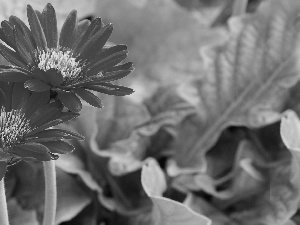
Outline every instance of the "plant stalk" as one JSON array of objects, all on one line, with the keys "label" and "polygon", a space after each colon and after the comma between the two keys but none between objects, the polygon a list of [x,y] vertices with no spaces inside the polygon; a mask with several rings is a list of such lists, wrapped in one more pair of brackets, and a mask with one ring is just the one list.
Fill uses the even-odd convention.
[{"label": "plant stalk", "polygon": [[248,4],[248,0],[235,0],[233,7],[232,16],[238,16],[246,13],[247,6]]},{"label": "plant stalk", "polygon": [[49,161],[43,162],[44,171],[45,179],[45,204],[43,221],[43,225],[55,225],[56,208],[57,202],[57,197],[56,176],[55,163],[54,159]]},{"label": "plant stalk", "polygon": [[1,181],[0,179],[0,224],[3,225],[9,225],[8,212],[7,208],[7,204],[5,191],[4,180],[4,176]]}]

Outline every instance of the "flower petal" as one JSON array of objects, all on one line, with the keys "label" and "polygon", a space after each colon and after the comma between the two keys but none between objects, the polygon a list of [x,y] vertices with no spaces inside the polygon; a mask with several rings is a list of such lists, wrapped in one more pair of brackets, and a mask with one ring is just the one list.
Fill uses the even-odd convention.
[{"label": "flower petal", "polygon": [[34,53],[34,49],[30,42],[30,40],[26,39],[26,37],[19,29],[15,28],[14,31],[16,44],[17,50],[20,55],[22,58],[26,63],[26,64],[33,65],[34,63],[35,58]]},{"label": "flower petal", "polygon": [[27,5],[27,14],[28,20],[33,36],[38,47],[42,48],[40,49],[45,49],[47,45],[46,39],[39,19],[36,13],[32,7],[30,6],[32,5]]},{"label": "flower petal", "polygon": [[19,145],[11,149],[10,152],[20,157],[27,157],[34,158],[41,161],[47,161],[51,160],[51,156],[49,153],[49,149],[45,146],[41,144],[37,143],[28,143],[20,145]]},{"label": "flower petal", "polygon": [[44,107],[50,100],[50,90],[46,90],[48,91],[40,92],[33,92],[29,98],[25,108],[24,111],[25,115],[26,115],[30,116],[40,108]]},{"label": "flower petal", "polygon": [[112,33],[113,29],[113,25],[112,24],[108,24],[99,31],[88,40],[86,44],[81,51],[79,56],[78,59],[89,60],[91,60],[97,53],[100,49],[102,49],[105,44],[109,38]]},{"label": "flower petal", "polygon": [[118,71],[123,70],[134,70],[134,68],[132,62],[129,62],[119,65],[113,67],[109,69],[106,69],[106,72]]},{"label": "flower petal", "polygon": [[99,92],[110,95],[123,96],[132,94],[134,91],[133,89],[122,86],[115,85],[108,83],[100,83],[98,84],[87,86],[84,88],[92,90]]},{"label": "flower petal", "polygon": [[94,19],[86,30],[82,37],[77,39],[75,45],[74,43],[73,50],[75,54],[77,54],[82,50],[87,43],[88,39],[90,39],[95,32],[99,31],[102,27],[103,26],[101,18],[97,18],[95,19]]},{"label": "flower petal", "polygon": [[63,83],[63,78],[62,74],[53,69],[51,69],[46,72],[48,76],[49,82],[51,85],[51,86],[55,87],[62,83]]},{"label": "flower petal", "polygon": [[63,154],[70,153],[74,150],[74,146],[70,144],[63,141],[54,141],[50,142],[44,142],[43,145],[44,145],[49,149],[51,153]]},{"label": "flower petal", "polygon": [[9,18],[9,22],[15,26],[18,29],[23,32],[23,33],[31,46],[32,49],[36,49],[36,44],[33,36],[31,32],[24,22],[17,17],[15,16],[10,16]]},{"label": "flower petal", "polygon": [[77,32],[77,25],[78,23],[77,12],[78,11],[74,10],[70,12],[67,18],[64,23],[60,34],[59,45],[63,47],[70,48],[72,47],[75,41]]},{"label": "flower petal", "polygon": [[33,127],[39,127],[44,124],[52,120],[53,116],[54,116],[61,110],[58,106],[57,108],[57,102],[53,102],[37,109],[32,115],[28,115],[30,116],[29,118],[30,126]]},{"label": "flower petal", "polygon": [[58,43],[58,37],[57,24],[56,15],[55,11],[53,7],[49,2],[44,9],[42,13],[42,19],[44,28],[44,32],[46,37],[47,43],[47,47],[50,48],[56,48]]},{"label": "flower petal", "polygon": [[14,49],[16,50],[16,46],[14,41],[15,39],[14,40],[13,26],[12,24],[5,20],[1,22],[1,26],[3,30],[6,37],[7,42],[6,43]]},{"label": "flower petal", "polygon": [[103,106],[101,100],[99,98],[89,91],[86,90],[82,88],[76,88],[78,89],[74,89],[74,91],[78,96],[91,105],[98,108],[102,108]]},{"label": "flower petal", "polygon": [[14,65],[28,69],[29,69],[24,61],[20,56],[20,55],[8,48],[1,43],[0,44],[0,54],[9,62]]},{"label": "flower petal", "polygon": [[131,70],[123,70],[119,71],[114,71],[106,73],[104,75],[101,79],[102,82],[107,82],[117,80],[125,77],[131,73],[133,71]]},{"label": "flower petal", "polygon": [[27,80],[24,84],[25,87],[32,91],[37,92],[42,92],[48,90],[50,90],[51,86],[47,84],[40,80],[34,79],[29,79],[31,80]]},{"label": "flower petal", "polygon": [[25,88],[23,83],[14,83],[13,91],[12,96],[12,109],[18,109],[25,110],[26,105],[28,101],[30,95],[30,91],[29,90]]},{"label": "flower petal", "polygon": [[83,20],[78,23],[77,34],[76,38],[76,42],[81,39],[87,29],[91,23],[90,20],[86,19]]},{"label": "flower petal", "polygon": [[111,55],[101,59],[102,58],[95,57],[98,58],[98,62],[91,66],[89,72],[88,70],[87,76],[89,76],[95,74],[96,74],[101,71],[105,71],[105,70],[110,68],[116,65],[126,58],[128,52],[126,51],[120,51],[122,52],[117,52]]},{"label": "flower petal", "polygon": [[32,78],[31,77],[24,73],[15,69],[1,69],[0,72],[0,81],[9,82],[23,82],[27,81]]},{"label": "flower petal", "polygon": [[82,108],[82,105],[80,100],[74,93],[70,93],[71,92],[67,93],[58,93],[58,98],[66,108],[67,108],[73,112],[80,112]]},{"label": "flower petal", "polygon": [[0,161],[0,182],[2,180],[5,175],[7,167],[7,163],[4,161]]},{"label": "flower petal", "polygon": [[59,129],[49,129],[40,132],[34,135],[29,135],[28,138],[34,138],[35,141],[37,137],[38,138],[59,138],[59,140],[64,139],[71,139],[84,140],[85,138],[81,135],[70,131]]},{"label": "flower petal", "polygon": [[28,135],[33,136],[33,135],[51,127],[55,126],[62,123],[73,119],[79,116],[80,114],[78,113],[66,112],[59,114],[61,115],[60,117],[42,125],[38,127],[29,133]]}]

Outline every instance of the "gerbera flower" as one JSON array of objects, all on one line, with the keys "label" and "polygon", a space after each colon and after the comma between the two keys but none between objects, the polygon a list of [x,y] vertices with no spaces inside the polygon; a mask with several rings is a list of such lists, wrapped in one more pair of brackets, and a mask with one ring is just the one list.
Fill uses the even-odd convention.
[{"label": "gerbera flower", "polygon": [[27,15],[30,29],[17,17],[11,16],[8,21],[1,22],[0,39],[6,44],[0,44],[0,53],[14,66],[6,67],[0,67],[0,80],[8,82],[25,82],[25,87],[34,92],[42,92],[50,89],[53,95],[63,103],[63,105],[72,111],[79,112],[82,106],[79,97],[95,107],[101,107],[101,102],[91,91],[101,92],[106,94],[123,96],[133,93],[132,89],[125,87],[112,84],[111,81],[117,80],[126,76],[133,71],[132,63],[119,64],[127,57],[127,47],[124,45],[118,45],[110,47],[106,47],[105,45],[112,32],[113,28],[112,24],[104,25],[99,17],[91,22],[85,21],[78,23],[77,12],[74,10],[68,15],[64,23],[58,40],[57,24],[55,10],[51,4],[47,4],[42,13],[35,11],[29,4],[27,7]]},{"label": "gerbera flower", "polygon": [[52,129],[51,127],[76,117],[80,114],[69,112],[62,112],[63,106],[60,102],[50,101],[50,91],[38,92],[32,92],[25,88],[23,83],[10,83],[0,82],[0,181],[4,175],[8,164],[21,160],[34,160],[47,161],[57,159],[59,155],[71,152],[73,150],[73,146],[62,140],[67,139],[83,139],[82,136],[72,132],[59,129]]}]

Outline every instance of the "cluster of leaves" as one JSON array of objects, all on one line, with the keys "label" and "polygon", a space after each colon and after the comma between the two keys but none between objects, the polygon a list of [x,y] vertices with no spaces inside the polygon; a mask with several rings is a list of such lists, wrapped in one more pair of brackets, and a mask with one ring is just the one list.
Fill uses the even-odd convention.
[{"label": "cluster of leaves", "polygon": [[[300,29],[299,24],[300,4],[298,0],[274,0],[262,3],[254,13],[230,19],[228,25],[228,31],[219,33],[220,37],[215,37],[210,44],[203,44],[199,63],[204,68],[197,72],[190,61],[184,66],[192,68],[188,76],[177,66],[173,77],[168,75],[175,67],[159,54],[158,59],[165,60],[161,71],[157,71],[157,63],[150,60],[148,65],[156,68],[137,69],[137,73],[150,76],[140,78],[132,86],[144,86],[149,93],[143,98],[112,98],[108,96],[100,96],[106,107],[100,111],[84,103],[80,118],[61,126],[87,137],[83,142],[72,141],[76,149],[72,154],[62,156],[57,162],[58,201],[57,224],[103,224],[107,225],[128,224],[185,224],[189,225],[200,224],[262,224],[291,225],[299,223],[300,181],[298,177],[300,172],[299,149],[300,122],[297,117],[300,112],[299,102],[300,75],[299,58]],[[16,224],[21,223],[38,224],[43,210],[43,197],[44,186],[40,164],[21,162],[9,170],[6,179],[9,201]],[[181,12],[175,4],[165,0],[156,11],[178,18],[177,12]],[[157,1],[139,9],[141,15],[147,16],[147,10],[151,12],[157,6]],[[110,0],[105,6],[106,11],[117,16],[115,2]],[[148,45],[133,52],[139,54],[153,44],[147,40]],[[179,63],[181,57],[176,55],[172,60]],[[153,85],[143,84],[150,77]],[[110,3],[115,9],[110,11]],[[178,63],[179,67],[185,65]]]}]

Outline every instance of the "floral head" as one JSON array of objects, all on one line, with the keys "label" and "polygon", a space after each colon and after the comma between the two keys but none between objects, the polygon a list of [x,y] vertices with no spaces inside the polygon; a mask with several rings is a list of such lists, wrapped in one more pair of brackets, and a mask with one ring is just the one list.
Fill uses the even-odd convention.
[{"label": "floral head", "polygon": [[50,128],[76,117],[80,114],[69,112],[62,112],[63,107],[60,102],[50,100],[50,90],[38,93],[30,91],[23,86],[23,83],[10,83],[0,82],[0,181],[5,173],[7,165],[20,160],[33,160],[46,161],[58,159],[59,154],[64,154],[73,151],[73,146],[63,140],[66,139],[83,139],[83,137],[75,133],[59,129]]},{"label": "floral head", "polygon": [[17,17],[11,16],[8,21],[1,22],[0,39],[6,44],[0,44],[0,54],[8,60],[13,66],[8,67],[4,66],[0,67],[0,81],[13,82],[24,82],[25,87],[34,92],[42,92],[50,89],[53,97],[61,101],[63,105],[72,111],[79,112],[82,106],[79,97],[90,104],[96,107],[102,107],[100,99],[90,91],[94,91],[112,95],[119,95],[119,96],[131,94],[133,90],[129,88],[112,84],[111,81],[117,80],[126,76],[133,71],[132,63],[119,64],[127,57],[127,47],[124,45],[117,45],[110,47],[105,46],[113,30],[112,24],[104,25],[100,18],[97,18],[91,22],[87,20],[78,23],[77,12],[74,10],[69,14],[64,23],[58,39],[57,24],[55,10],[51,4],[47,4],[42,13],[33,9],[29,4],[27,8],[27,15],[30,29]]}]

